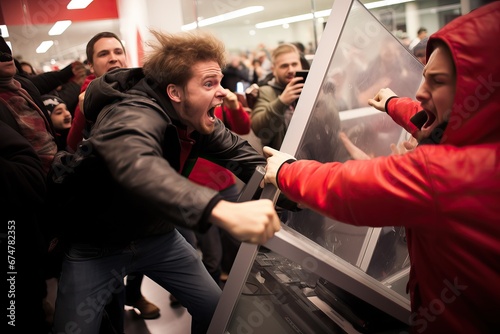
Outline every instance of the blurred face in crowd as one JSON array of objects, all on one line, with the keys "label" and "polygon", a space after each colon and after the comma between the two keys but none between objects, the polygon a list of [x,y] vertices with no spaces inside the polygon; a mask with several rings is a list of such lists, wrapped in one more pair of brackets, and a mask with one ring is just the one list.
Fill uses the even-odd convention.
[{"label": "blurred face in crowd", "polygon": [[426,113],[428,118],[422,129],[424,137],[428,137],[433,129],[440,124],[449,120],[450,115],[453,105],[456,87],[456,75],[454,65],[451,54],[448,48],[443,45],[439,45],[432,53],[423,71],[424,80],[417,92],[416,96],[417,100],[421,102],[422,107]]},{"label": "blurred face in crowd", "polygon": [[13,59],[11,55],[3,52],[2,53],[0,60],[0,77],[5,78],[12,78],[16,73],[16,67]]},{"label": "blurred face in crowd", "polygon": [[414,52],[415,56],[421,63],[425,65],[426,63],[426,50],[422,48]]},{"label": "blurred face in crowd", "polygon": [[273,65],[273,73],[276,80],[280,85],[286,86],[294,77],[297,70],[302,70],[300,59],[300,55],[295,52],[290,52],[278,55],[275,59]]},{"label": "blurred face in crowd", "polygon": [[68,129],[71,127],[72,118],[71,114],[67,109],[66,104],[62,103],[59,103],[50,114],[51,120],[56,131],[60,131]]},{"label": "blurred face in crowd", "polygon": [[21,67],[26,74],[31,75],[36,75],[36,74],[33,69],[29,64],[21,64]]},{"label": "blurred face in crowd", "polygon": [[188,133],[195,130],[203,134],[209,134],[213,132],[216,118],[214,114],[215,107],[221,104],[227,92],[220,84],[223,75],[220,67],[218,63],[214,61],[203,61],[195,64],[192,68],[192,76],[184,87],[172,84],[167,85],[167,92],[178,115],[182,123],[187,126]]},{"label": "blurred face in crowd", "polygon": [[117,39],[110,37],[111,38],[105,37],[98,40],[94,45],[94,50],[92,58],[92,62],[90,65],[91,70],[97,78],[103,75],[107,72],[114,69],[127,67],[126,59],[126,55],[124,50],[121,44]]}]

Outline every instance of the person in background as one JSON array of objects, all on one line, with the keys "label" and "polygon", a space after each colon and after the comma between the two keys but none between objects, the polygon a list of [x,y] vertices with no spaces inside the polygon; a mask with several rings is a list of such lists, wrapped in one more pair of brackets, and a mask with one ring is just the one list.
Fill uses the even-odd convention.
[{"label": "person in background", "polygon": [[[89,68],[91,73],[85,78],[80,90],[80,94],[85,92],[88,86],[96,77],[100,77],[107,72],[115,69],[127,67],[126,58],[126,53],[121,41],[117,35],[111,32],[102,32],[95,35],[88,43],[86,49],[86,54],[87,58],[86,63]],[[68,135],[67,149],[70,151],[75,151],[79,143],[85,138],[88,133],[87,124],[83,113],[78,104],[75,109],[73,125]],[[79,98],[83,99],[84,94]]]},{"label": "person in background", "polygon": [[[126,58],[126,51],[121,41],[117,35],[111,32],[101,32],[92,37],[88,43],[86,49],[87,62],[92,73],[85,80],[81,88],[81,93],[85,93],[86,89],[93,80],[100,77],[106,73],[115,69],[127,67]],[[153,319],[160,316],[160,309],[144,297],[141,292],[141,287],[144,276],[138,273],[132,273],[127,277],[126,292],[126,304],[138,310],[141,317],[147,319]],[[79,143],[86,137],[84,134],[88,133],[87,122],[84,115],[78,105],[75,110],[75,115],[74,120],[67,137],[67,149],[72,152],[76,151]],[[119,317],[121,320],[121,313]]]},{"label": "person in background", "polygon": [[410,42],[409,47],[408,45],[409,50],[413,50],[414,47],[422,40],[427,37],[428,32],[426,28],[422,27],[420,27],[417,32],[417,37]]},{"label": "person in background", "polygon": [[72,116],[73,116],[79,100],[79,96],[81,89],[86,77],[86,69],[82,62],[78,61],[72,63],[72,68],[74,75],[70,80],[50,91],[48,94],[57,96],[66,102],[67,109],[69,110]]},{"label": "person in background", "polygon": [[306,50],[304,45],[300,42],[294,42],[293,45],[295,45],[299,51],[300,53],[300,57],[301,65],[303,70],[309,70],[310,68],[310,64],[308,60],[307,60],[305,56],[305,52]]},{"label": "person in background", "polygon": [[[55,139],[59,151],[65,149],[66,145],[66,138],[72,122],[72,117],[66,106],[65,102],[58,97],[53,95],[42,95],[41,99],[50,116],[50,121],[52,122],[54,131]],[[56,240],[50,240],[49,251],[46,258],[45,269],[45,278],[47,283],[47,287],[52,287],[51,286],[49,280],[58,278],[60,273],[63,253],[62,249],[54,246],[57,245]],[[48,306],[47,309],[50,313],[48,322],[52,324],[54,309],[52,305],[55,302],[47,297],[44,301],[44,304]],[[53,213],[50,207],[52,205],[47,200],[48,214],[48,219],[53,219]],[[56,216],[60,215],[60,212],[55,212]],[[49,288],[48,293],[52,290]],[[67,219],[68,217],[63,218]]]},{"label": "person in background", "polygon": [[265,45],[261,44],[256,52],[255,56],[256,57],[254,58],[259,60],[261,65],[261,79],[266,77],[270,74],[272,74],[272,70],[271,53],[266,47]]},{"label": "person in background", "polygon": [[23,71],[28,75],[35,75],[37,74],[35,70],[31,64],[27,62],[23,61],[21,61],[19,62]]},{"label": "person in background", "polygon": [[42,162],[45,173],[49,171],[52,160],[57,150],[57,146],[55,142],[53,128],[44,106],[40,99],[40,95],[36,89],[29,81],[17,75],[17,69],[10,49],[4,39],[0,35],[0,52],[2,52],[0,65],[0,107],[3,113],[7,113],[15,119],[15,129],[19,132],[29,141],[40,158]]},{"label": "person in background", "polygon": [[72,114],[78,102],[79,91],[85,77],[85,66],[79,61],[75,61],[71,63],[64,68],[60,70],[51,71],[33,75],[24,71],[22,64],[17,60],[15,60],[16,67],[18,71],[18,76],[28,79],[38,90],[41,95],[47,94],[59,96],[61,98],[66,102],[68,109]]},{"label": "person in background", "polygon": [[256,84],[263,78],[262,73],[263,75],[262,65],[259,59],[255,58],[252,61],[252,65],[250,73],[251,84]]},{"label": "person in background", "polygon": [[254,133],[261,141],[263,145],[268,145],[274,148],[280,148],[296,105],[298,99],[304,85],[303,79],[295,76],[296,71],[302,70],[299,51],[294,45],[285,43],[278,46],[272,53],[272,72],[274,76],[266,85],[260,86],[258,96],[254,104],[251,115],[251,126]]},{"label": "person in background", "polygon": [[[63,264],[57,297],[54,329],[56,333],[63,332],[69,321],[82,333],[96,333],[105,306],[112,294],[123,289],[123,278],[132,272],[143,273],[175,296],[192,316],[191,333],[206,333],[219,299],[221,291],[204,266],[197,252],[175,229],[176,224],[204,233],[212,224],[228,231],[238,240],[257,244],[266,243],[280,228],[280,222],[272,202],[266,199],[237,203],[226,201],[216,190],[196,184],[188,179],[189,171],[199,157],[203,157],[231,170],[242,182],[249,181],[257,166],[265,165],[265,159],[245,141],[227,129],[214,115],[215,108],[221,104],[227,92],[220,84],[225,58],[224,44],[209,33],[200,31],[171,34],[151,31],[158,43],[151,43],[151,50],[145,59],[143,68],[111,70],[93,81],[86,90],[83,108],[87,120],[93,124],[89,138],[79,146],[77,153],[91,152],[91,168],[85,169],[85,163],[75,175],[77,180],[91,183],[79,193],[87,210],[82,210],[82,217],[76,217],[67,233],[70,246]],[[81,309],[92,307],[93,321]]]},{"label": "person in background", "polygon": [[45,284],[44,271],[45,256],[47,251],[43,234],[41,233],[39,212],[43,206],[46,191],[45,182],[45,174],[43,170],[41,161],[31,145],[26,138],[2,120],[4,115],[0,115],[0,202],[2,206],[0,216],[4,225],[5,236],[2,236],[2,244],[10,245],[8,254],[14,254],[8,259],[15,259],[15,263],[10,262],[18,274],[13,276],[6,275],[7,282],[15,286],[15,293],[10,291],[8,300],[14,300],[15,318],[9,318],[11,304],[7,304],[7,321],[12,321],[16,329],[25,332],[50,333],[50,322],[47,321],[44,302],[47,292]]},{"label": "person in background", "polygon": [[41,333],[47,332],[50,326],[50,308],[43,302],[47,294],[47,288],[44,277],[47,252],[47,241],[45,237],[43,225],[47,210],[45,206],[46,192],[45,178],[57,148],[54,140],[52,126],[46,110],[40,100],[38,91],[29,80],[18,76],[12,52],[4,39],[0,36],[0,169],[0,183],[2,208],[0,215],[5,223],[9,245],[15,240],[14,254],[16,272],[20,273],[15,282],[17,291],[24,291],[23,298],[17,297],[15,307],[17,324],[21,329],[28,322]]},{"label": "person in background", "polygon": [[[295,160],[289,155],[265,146],[264,151],[268,157],[265,183],[272,183],[291,199],[306,207],[343,222],[358,225],[380,227],[390,224],[405,226],[411,265],[408,287],[411,301],[410,322],[414,333],[495,333],[500,326],[500,291],[495,284],[486,283],[500,281],[499,261],[500,257],[500,212],[498,205],[500,198],[500,123],[496,119],[500,102],[500,64],[497,60],[500,48],[497,38],[499,32],[500,2],[493,2],[455,19],[430,36],[427,46],[428,61],[423,71],[424,80],[417,92],[416,97],[427,116],[427,122],[413,135],[422,138],[415,149],[405,154],[358,161],[321,163],[308,160]],[[388,99],[378,94],[368,102],[393,114],[399,98]],[[420,108],[413,108],[415,114]]]},{"label": "person in background", "polygon": [[412,50],[412,51],[414,55],[421,63],[425,65],[426,63],[426,50],[428,39],[428,37],[423,38],[418,44],[416,44]]},{"label": "person in background", "polygon": [[41,97],[44,104],[46,108],[49,113],[52,124],[55,131],[57,145],[59,150],[65,149],[66,145],[66,138],[71,127],[72,121],[72,117],[64,101],[58,97],[53,95],[42,95]]},{"label": "person in background", "polygon": [[234,53],[229,56],[229,61],[223,70],[224,77],[223,77],[221,85],[226,88],[233,92],[237,92],[238,88],[238,83],[241,83],[244,87],[248,85],[250,80],[249,75],[250,72],[248,67],[244,63],[240,55],[235,53]]}]

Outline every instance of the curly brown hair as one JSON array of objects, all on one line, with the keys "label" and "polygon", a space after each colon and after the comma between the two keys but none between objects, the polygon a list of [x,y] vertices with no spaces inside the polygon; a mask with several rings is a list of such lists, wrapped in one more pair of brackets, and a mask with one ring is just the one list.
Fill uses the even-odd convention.
[{"label": "curly brown hair", "polygon": [[146,77],[154,81],[162,87],[166,87],[169,83],[184,86],[192,76],[192,66],[198,62],[203,61],[216,61],[222,69],[226,61],[225,47],[223,42],[210,33],[201,31],[174,33],[164,33],[154,30],[150,30],[158,42],[149,43],[151,50],[145,57],[143,68]]}]

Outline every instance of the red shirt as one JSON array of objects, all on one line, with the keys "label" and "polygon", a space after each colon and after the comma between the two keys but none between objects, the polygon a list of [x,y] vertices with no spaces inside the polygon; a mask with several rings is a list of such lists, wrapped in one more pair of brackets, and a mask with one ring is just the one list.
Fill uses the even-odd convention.
[{"label": "red shirt", "polygon": [[[189,179],[201,185],[204,185],[213,189],[220,191],[225,189],[232,185],[236,184],[235,177],[230,171],[223,167],[204,159],[199,158],[189,176]],[[233,109],[218,107],[215,110],[215,116],[223,121],[227,128],[238,134],[247,134],[250,130],[250,118],[247,112],[239,102],[239,109]]]}]

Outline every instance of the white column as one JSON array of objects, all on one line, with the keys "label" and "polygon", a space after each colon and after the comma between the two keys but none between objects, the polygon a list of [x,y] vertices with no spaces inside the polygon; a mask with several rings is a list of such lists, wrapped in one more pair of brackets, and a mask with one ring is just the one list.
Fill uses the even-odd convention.
[{"label": "white column", "polygon": [[405,4],[405,16],[407,33],[410,41],[417,37],[417,32],[420,27],[420,21],[418,11],[418,7],[415,2],[409,2]]}]

